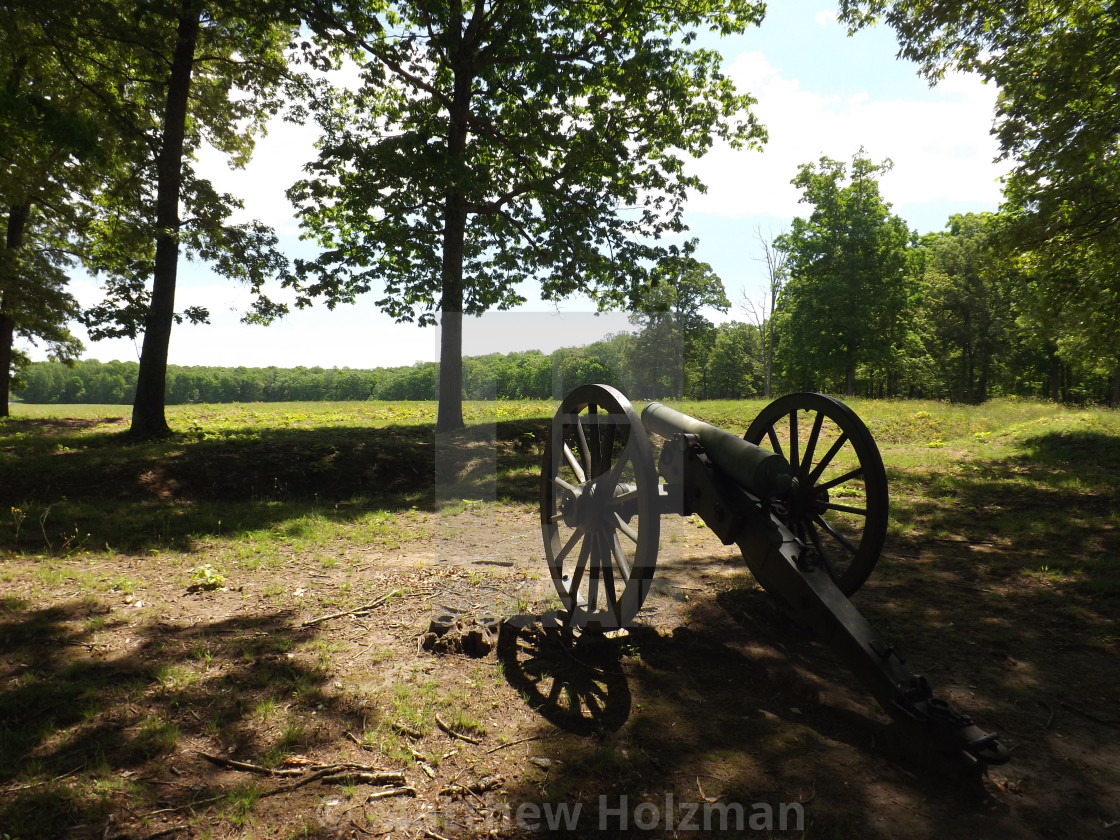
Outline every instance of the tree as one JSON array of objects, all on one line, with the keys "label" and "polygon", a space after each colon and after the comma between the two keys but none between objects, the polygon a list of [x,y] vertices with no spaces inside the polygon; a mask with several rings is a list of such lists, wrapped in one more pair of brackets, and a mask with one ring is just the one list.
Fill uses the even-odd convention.
[{"label": "tree", "polygon": [[687,191],[702,186],[684,171],[683,155],[701,156],[718,136],[736,145],[761,143],[765,133],[746,110],[753,100],[737,94],[719,70],[719,54],[693,46],[695,28],[705,27],[730,35],[762,20],[763,5],[745,0],[702,0],[686,4],[638,0],[625,4],[461,2],[440,5],[368,0],[347,18],[324,2],[309,20],[320,36],[344,45],[363,70],[360,88],[322,96],[316,115],[325,132],[308,178],[291,189],[305,230],[327,249],[317,261],[297,263],[303,305],[322,294],[334,306],[380,285],[379,306],[399,320],[441,325],[438,431],[462,427],[462,316],[519,304],[518,282],[538,280],[546,300],[584,291],[604,307],[633,302],[659,258],[671,252],[656,242],[661,235],[683,231],[682,208]]},{"label": "tree", "polygon": [[[890,206],[881,199],[876,177],[890,170],[890,160],[876,165],[861,150],[853,157],[849,182],[845,164],[822,156],[817,165],[803,164],[792,182],[804,192],[801,200],[814,208],[808,219],[794,218],[790,232],[778,238],[777,247],[788,255],[789,278],[778,304],[783,323],[781,355],[793,387],[822,387],[841,383],[845,394],[854,395],[857,369],[862,366],[890,377],[893,350],[899,346],[902,316],[909,304],[906,256],[910,233],[905,221],[890,213]],[[886,391],[894,390],[888,381]]]},{"label": "tree", "polygon": [[47,39],[38,23],[40,5],[13,0],[0,8],[0,213],[4,234],[0,244],[0,416],[7,416],[13,377],[28,361],[13,345],[17,336],[33,342],[44,340],[56,358],[72,359],[82,348],[66,327],[77,314],[77,303],[67,291],[66,269],[72,262],[74,232],[83,226],[85,205],[104,171],[116,163],[111,153],[112,143],[98,143],[102,121],[90,92],[66,82],[60,46],[74,44],[74,37]]},{"label": "tree", "polygon": [[756,326],[733,321],[715,326],[715,336],[705,362],[707,369],[708,398],[741,399],[758,395],[764,380],[759,369],[759,360],[761,344],[760,335]]},{"label": "tree", "polygon": [[128,177],[113,181],[104,191],[89,260],[92,269],[108,274],[106,302],[90,311],[88,322],[93,337],[144,334],[130,434],[141,438],[169,433],[165,415],[168,349],[172,325],[178,320],[204,321],[209,314],[202,308],[174,311],[179,251],[210,261],[216,272],[247,283],[258,296],[252,318],[267,320],[283,311],[260,293],[264,282],[287,267],[272,231],[258,223],[232,225],[227,219],[242,204],[196,176],[189,161],[204,142],[230,156],[232,165],[244,165],[265,120],[279,110],[278,86],[288,70],[283,52],[299,24],[277,4],[194,0],[125,4],[90,0],[90,19],[96,21],[95,42],[128,52],[129,75],[107,80],[124,92],[106,103],[129,129],[131,139],[145,144]]},{"label": "tree", "polygon": [[0,253],[0,417],[9,416],[9,399],[12,386],[21,384],[17,373],[28,364],[28,357],[14,348],[14,338],[18,336],[32,342],[44,340],[51,349],[52,358],[70,361],[80,353],[82,345],[68,332],[67,323],[78,314],[77,303],[66,289],[67,277],[63,269],[67,262],[47,239],[35,232],[26,235],[26,227],[34,225],[37,214],[28,201],[21,206],[9,207],[4,249]]},{"label": "tree", "polygon": [[696,243],[691,240],[680,254],[674,254],[662,260],[651,272],[649,288],[644,289],[631,321],[644,327],[638,341],[644,361],[658,360],[668,380],[668,395],[678,399],[693,391],[693,384],[700,384],[698,396],[706,397],[707,353],[715,328],[703,313],[704,308],[726,312],[730,305],[723,283],[707,263],[700,262],[691,256]]},{"label": "tree", "polygon": [[1000,88],[994,127],[1004,155],[1016,161],[1005,187],[1004,248],[1020,254],[1029,266],[1062,266],[1034,274],[1031,296],[1038,308],[1032,318],[1062,325],[1061,355],[1089,366],[1104,364],[1113,373],[1112,399],[1120,402],[1120,324],[1115,316],[1120,300],[1120,107],[1120,14],[1104,0],[1047,0],[1011,3],[989,0],[947,3],[936,0],[840,0],[841,16],[854,30],[883,18],[897,31],[901,55],[920,63],[923,73],[934,82],[950,70],[974,71]]},{"label": "tree", "polygon": [[775,326],[773,316],[779,297],[787,279],[787,253],[776,247],[776,238],[771,234],[764,238],[760,227],[756,227],[755,237],[762,249],[763,254],[761,261],[766,265],[768,298],[757,304],[743,290],[742,305],[750,314],[759,332],[763,369],[763,395],[768,398],[772,395],[772,379],[775,349]]},{"label": "tree", "polygon": [[998,372],[998,352],[1007,339],[1011,306],[1006,287],[1008,271],[993,248],[997,218],[992,214],[958,214],[951,217],[946,231],[927,235],[920,244],[926,253],[924,271],[927,320],[931,334],[932,352],[937,360],[946,393],[951,399],[981,404],[988,399],[990,387]]}]

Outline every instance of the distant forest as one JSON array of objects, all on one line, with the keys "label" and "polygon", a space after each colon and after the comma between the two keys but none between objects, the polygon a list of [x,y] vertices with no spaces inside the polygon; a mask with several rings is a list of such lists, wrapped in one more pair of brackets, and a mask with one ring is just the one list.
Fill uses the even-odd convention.
[{"label": "distant forest", "polygon": [[[618,333],[584,347],[559,349],[550,354],[529,351],[464,358],[463,399],[559,399],[578,384],[594,382],[616,386],[633,399],[736,399],[766,397],[764,339],[766,327],[732,321],[717,326],[700,317],[685,336],[677,327],[679,321],[663,316],[642,316],[646,324],[634,333]],[[434,362],[419,362],[410,366],[369,369],[306,367],[289,368],[168,366],[167,404],[253,402],[383,400],[435,400],[440,366]],[[22,402],[41,404],[131,404],[136,388],[139,364],[132,362],[85,360],[70,364],[55,361],[30,363],[23,371],[15,395]],[[1109,392],[1108,376],[1080,371],[1083,392],[1072,386],[1053,393],[1052,358],[1015,349],[1012,341],[1012,348],[992,369],[983,398],[1008,395],[1096,402]],[[861,396],[902,396],[972,402],[965,388],[971,378],[961,366],[941,357],[942,364],[915,365],[901,393],[888,394],[886,380],[861,369]],[[813,383],[801,382],[780,371],[773,378],[773,393],[813,389]]]},{"label": "distant forest", "polygon": [[[762,375],[757,357],[759,340],[757,327],[733,323],[711,328],[713,344],[718,344],[724,365],[712,360],[712,371],[687,366],[696,381],[680,376],[680,346],[674,352],[672,340],[651,349],[652,338],[622,333],[585,347],[561,349],[547,355],[537,350],[464,358],[464,399],[557,399],[578,384],[593,382],[615,385],[634,398],[659,398],[683,395],[712,398],[743,398],[762,394]],[[420,362],[411,366],[370,369],[306,367],[280,368],[168,366],[167,404],[355,400],[423,400],[436,399],[439,367],[435,362]],[[16,398],[27,403],[55,403],[130,404],[134,398],[139,365],[134,362],[83,360],[71,366],[60,362],[35,362],[26,367]]]}]

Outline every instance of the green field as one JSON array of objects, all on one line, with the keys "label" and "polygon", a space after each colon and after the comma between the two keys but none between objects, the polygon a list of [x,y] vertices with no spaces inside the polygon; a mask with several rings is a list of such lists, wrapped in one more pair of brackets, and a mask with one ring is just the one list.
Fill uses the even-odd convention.
[{"label": "green field", "polygon": [[[190,550],[200,541],[266,534],[312,516],[344,528],[371,515],[390,515],[433,507],[435,402],[310,402],[176,406],[167,411],[176,436],[163,442],[131,443],[123,435],[129,411],[123,406],[15,406],[14,417],[0,424],[0,502],[8,514],[0,524],[0,548],[12,552]],[[873,432],[888,470],[892,500],[891,534],[907,542],[961,536],[1014,540],[1020,557],[1038,557],[1024,569],[1045,569],[1049,575],[1087,575],[1111,589],[1116,578],[1093,548],[1120,525],[1120,505],[1110,505],[1120,468],[1120,412],[1017,400],[998,400],[976,407],[913,401],[852,401],[852,405]],[[466,446],[496,447],[498,497],[508,502],[535,507],[540,453],[554,405],[546,401],[466,403]],[[680,409],[731,431],[743,432],[764,401],[680,403]]]},{"label": "green field", "polygon": [[[650,790],[655,800],[694,783],[733,801],[751,801],[778,789],[804,797],[813,821],[801,838],[988,836],[1089,836],[1118,799],[1120,768],[1112,743],[1120,599],[1120,412],[1008,400],[970,407],[923,402],[852,402],[878,440],[890,483],[891,515],[886,547],[874,573],[854,599],[860,611],[959,704],[1016,746],[1013,761],[985,778],[982,791],[882,754],[869,734],[881,716],[860,686],[777,610],[713,540],[697,549],[697,519],[661,533],[666,556],[690,540],[701,562],[681,591],[656,594],[647,631],[613,649],[610,672],[623,680],[588,689],[616,720],[609,728],[565,732],[534,701],[535,668],[563,669],[571,654],[543,655],[520,670],[505,660],[430,655],[416,646],[436,602],[423,598],[446,588],[496,595],[502,613],[548,610],[552,595],[536,517],[541,456],[555,406],[548,402],[468,403],[468,429],[442,442],[496,471],[461,483],[466,501],[437,508],[434,402],[191,405],[169,409],[173,438],[139,444],[126,438],[127,406],[20,406],[0,426],[0,669],[8,687],[0,695],[0,723],[0,826],[14,837],[109,836],[123,818],[134,836],[158,836],[166,813],[187,836],[237,836],[282,826],[289,836],[335,836],[331,822],[305,816],[334,802],[350,810],[363,802],[353,786],[275,796],[284,781],[216,774],[198,750],[227,750],[267,770],[289,757],[360,761],[401,769],[421,785],[416,746],[445,757],[426,796],[479,765],[504,772],[510,801],[578,796],[580,791]],[[764,405],[760,402],[684,403],[682,410],[740,434]],[[463,730],[489,732],[482,746],[451,745],[433,721],[437,712]],[[423,741],[407,742],[393,726],[401,719],[423,729]],[[389,598],[381,613],[351,620],[348,612]],[[496,497],[485,503],[483,485],[496,476]],[[683,612],[680,624],[665,618],[668,603]],[[478,555],[508,545],[495,564]],[[377,820],[381,804],[352,812]]]}]

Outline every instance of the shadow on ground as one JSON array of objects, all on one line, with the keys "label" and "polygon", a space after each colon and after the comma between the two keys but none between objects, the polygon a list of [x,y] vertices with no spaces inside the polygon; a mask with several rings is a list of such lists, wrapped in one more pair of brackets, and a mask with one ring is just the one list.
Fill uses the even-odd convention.
[{"label": "shadow on ground", "polygon": [[[315,640],[315,631],[294,626],[287,612],[263,613],[250,617],[171,626],[149,621],[135,625],[90,598],[36,611],[7,598],[0,616],[0,648],[4,649],[0,713],[0,824],[14,838],[108,836],[118,794],[148,802],[148,813],[133,815],[142,818],[183,817],[207,802],[236,823],[257,798],[251,785],[236,791],[217,782],[217,767],[211,784],[180,785],[175,765],[198,760],[193,751],[204,747],[232,758],[278,760],[291,751],[338,739],[339,730],[360,725],[359,709],[347,708],[336,692],[323,690],[329,674],[304,649]],[[114,650],[90,641],[120,624],[111,637],[122,645]]]},{"label": "shadow on ground", "polygon": [[[590,837],[603,828],[617,833],[624,813],[629,829],[656,822],[643,836],[671,836],[691,804],[697,805],[695,820],[736,827],[734,803],[743,805],[743,836],[851,838],[1111,838],[1120,822],[1120,751],[1115,703],[1120,578],[1113,560],[1120,552],[1115,511],[1120,509],[1120,441],[1089,433],[1041,436],[1025,440],[1020,456],[941,477],[935,500],[910,512],[923,535],[947,533],[951,538],[891,538],[877,571],[854,600],[856,606],[943,696],[1013,747],[1012,763],[982,773],[937,756],[904,736],[824,645],[805,631],[743,573],[742,584],[695,591],[683,625],[634,627],[626,639],[565,647],[539,630],[521,632],[503,660],[506,678],[539,716],[548,769],[530,769],[510,799],[555,816],[560,805],[581,806],[580,819],[562,835]],[[801,806],[805,826],[798,828],[793,810],[783,831],[781,804]],[[718,564],[700,560],[696,575],[703,577]],[[534,834],[552,834],[542,815]]]},{"label": "shadow on ground", "polygon": [[[0,528],[0,548],[28,551],[66,552],[81,544],[137,552],[150,548],[187,549],[194,538],[250,532],[313,512],[344,520],[363,510],[430,510],[434,506],[437,452],[431,425],[402,425],[379,428],[350,426],[304,429],[275,429],[247,426],[199,439],[186,433],[162,442],[131,443],[120,433],[75,434],[105,421],[6,420],[0,440],[0,510],[17,509],[25,518],[18,529]],[[443,441],[442,481],[452,479],[460,496],[535,503],[539,492],[539,460],[548,428],[548,420],[519,420],[476,426]]]}]

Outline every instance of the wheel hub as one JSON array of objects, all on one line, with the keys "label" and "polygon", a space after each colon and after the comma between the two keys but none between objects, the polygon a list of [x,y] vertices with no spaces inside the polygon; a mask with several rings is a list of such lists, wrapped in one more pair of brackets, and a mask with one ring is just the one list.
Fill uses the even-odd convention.
[{"label": "wheel hub", "polygon": [[811,520],[822,515],[826,512],[829,501],[829,492],[825,489],[811,486],[803,487],[796,476],[793,480],[793,492],[787,507],[791,520],[796,521]]}]

